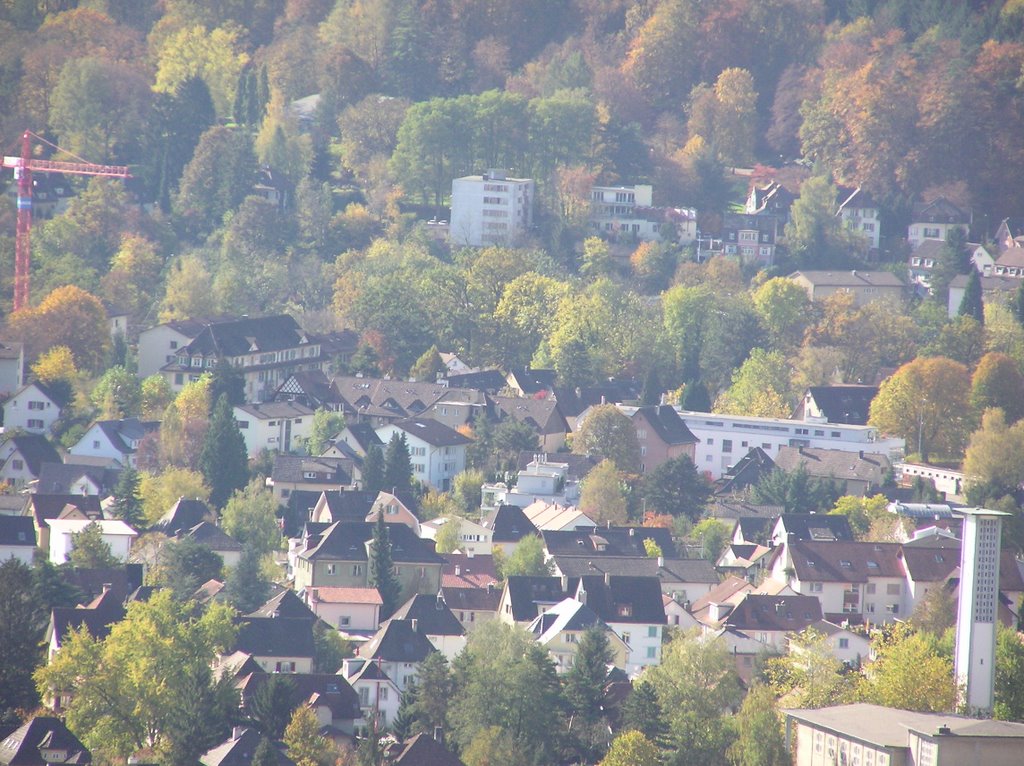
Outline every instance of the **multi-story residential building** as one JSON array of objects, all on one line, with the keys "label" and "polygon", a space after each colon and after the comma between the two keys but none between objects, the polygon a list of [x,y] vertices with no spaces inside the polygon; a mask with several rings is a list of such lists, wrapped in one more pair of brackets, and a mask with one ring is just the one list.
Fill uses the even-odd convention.
[{"label": "multi-story residential building", "polygon": [[38,381],[34,381],[20,389],[3,404],[4,426],[6,431],[23,430],[30,433],[43,434],[48,433],[53,425],[60,417],[62,408],[66,403],[63,396],[48,386]]},{"label": "multi-story residential building", "polygon": [[880,231],[879,208],[877,204],[870,196],[859,187],[852,189],[840,186],[836,202],[836,216],[840,218],[848,229],[862,236],[866,241],[869,249],[877,250],[880,246]]},{"label": "multi-story residential building", "polygon": [[738,256],[746,263],[755,263],[770,267],[773,263],[779,224],[779,219],[772,215],[757,214],[753,215],[734,213],[725,213],[722,230],[723,253],[727,255]]},{"label": "multi-story residential building", "polygon": [[760,447],[771,457],[776,456],[781,447],[786,446],[839,450],[856,454],[863,452],[880,453],[890,458],[901,455],[905,449],[905,441],[899,438],[881,437],[877,428],[870,426],[816,423],[797,420],[766,418],[681,411],[682,420],[697,439],[695,461],[697,468],[709,474],[713,480],[720,478],[728,468],[748,453],[751,448]]},{"label": "multi-story residential building", "polygon": [[127,418],[119,420],[95,421],[75,444],[68,448],[69,454],[82,457],[102,458],[125,467],[136,467],[136,456],[140,443],[145,436],[159,431],[160,423],[156,421],[141,421],[137,418]]},{"label": "multi-story residential building", "polygon": [[696,237],[697,214],[694,208],[653,207],[653,188],[649,185],[639,184],[631,186],[594,186],[591,191],[590,223],[595,232],[606,238],[624,239],[629,238],[638,241],[661,241],[669,231],[673,240],[684,243],[693,241]]},{"label": "multi-story residential building", "polygon": [[187,383],[196,380],[205,372],[212,372],[222,361],[242,372],[246,402],[270,401],[277,390],[293,373],[304,370],[320,370],[336,356],[344,356],[345,350],[338,345],[349,341],[348,336],[316,336],[305,332],[290,315],[259,317],[200,323],[193,322],[164,325],[144,332],[140,337],[140,361],[144,352],[148,361],[145,368],[140,362],[140,375],[162,358],[167,359],[157,369],[176,392]]},{"label": "multi-story residential building", "polygon": [[[295,563],[295,590],[300,591],[314,587],[367,587],[370,583],[369,563],[374,524],[367,522],[342,522],[334,523],[317,536],[308,539],[306,548],[298,553]],[[388,523],[388,528],[391,541],[395,575],[401,584],[403,601],[419,593],[436,594],[441,586],[441,572],[445,560],[435,552],[432,542],[419,539],[407,525]]]},{"label": "multi-story residential building", "polygon": [[943,197],[939,197],[929,203],[914,203],[907,239],[913,249],[928,239],[945,241],[952,230],[959,229],[966,235],[972,222],[972,211],[965,210]]},{"label": "multi-story residential building", "polygon": [[405,436],[413,468],[413,478],[441,491],[448,491],[455,476],[464,470],[466,465],[466,447],[472,440],[440,422],[429,418],[408,418],[379,428],[376,432],[381,441],[387,444],[393,435]]},{"label": "multi-story residential building", "polygon": [[667,461],[684,456],[694,460],[696,439],[674,408],[668,405],[638,406],[619,405],[618,409],[632,421],[640,448],[640,473],[649,473]]},{"label": "multi-story residential building", "polygon": [[777,181],[773,180],[763,185],[751,185],[745,205],[745,213],[752,215],[759,214],[766,214],[776,216],[781,226],[789,220],[791,207],[795,199],[795,195]]},{"label": "multi-story residential building", "polygon": [[234,406],[234,416],[243,437],[249,457],[256,457],[262,450],[290,452],[310,436],[314,411],[302,404],[290,402],[270,402],[263,404]]},{"label": "multi-story residential building", "polygon": [[533,208],[535,197],[535,182],[531,179],[507,177],[503,171],[492,169],[481,175],[466,176],[452,180],[450,238],[453,244],[465,246],[512,245],[522,239],[533,225]]}]

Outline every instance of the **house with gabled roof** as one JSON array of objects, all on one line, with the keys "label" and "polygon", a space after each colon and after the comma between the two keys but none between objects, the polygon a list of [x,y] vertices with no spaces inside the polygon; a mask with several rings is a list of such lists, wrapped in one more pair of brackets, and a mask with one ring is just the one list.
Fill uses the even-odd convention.
[{"label": "house with gabled roof", "polygon": [[20,490],[38,479],[41,473],[43,464],[53,462],[61,462],[60,455],[52,444],[41,434],[22,433],[14,435],[0,445],[0,481],[6,481],[14,488]]},{"label": "house with gabled roof", "polygon": [[640,448],[640,473],[649,473],[667,461],[685,456],[695,463],[697,439],[687,426],[674,407],[667,405],[628,406],[619,404],[616,408],[630,419],[634,426]]},{"label": "house with gabled roof", "polygon": [[607,574],[602,576],[566,577],[527,577],[511,576],[507,579],[499,606],[498,618],[508,624],[528,624],[556,604],[567,598],[572,598],[587,605],[602,620],[630,647],[625,670],[632,675],[647,666],[660,664],[662,631],[667,622],[660,584],[656,577],[618,576]]},{"label": "house with gabled roof", "polygon": [[35,492],[108,496],[112,493],[117,483],[121,470],[117,468],[111,468],[84,463],[70,462],[60,463],[44,462],[35,486]]},{"label": "house with gabled roof", "polygon": [[491,395],[496,395],[508,385],[504,375],[498,368],[465,372],[449,372],[443,381],[450,387],[476,390]]},{"label": "house with gabled roof", "polygon": [[591,385],[571,387],[556,385],[552,390],[559,411],[565,419],[571,431],[575,431],[578,418],[590,408],[603,404],[616,404],[639,401],[642,389],[642,382],[632,379],[611,379]]},{"label": "house with gabled roof", "polygon": [[599,557],[559,554],[551,558],[556,576],[578,577],[589,576],[640,576],[657,578],[663,593],[678,599],[682,603],[687,603],[702,596],[719,583],[720,579],[712,562],[702,558],[673,559],[664,557],[606,556]]},{"label": "house with gabled roof", "polygon": [[541,531],[548,556],[589,556],[593,557],[616,556],[633,556],[637,558],[649,558],[644,541],[649,539],[658,546],[665,558],[679,558],[670,530],[665,528],[636,526],[620,527],[610,525],[605,527],[581,528],[570,531]]},{"label": "house with gabled roof", "polygon": [[[243,726],[234,726],[228,739],[203,753],[198,760],[202,766],[251,766],[254,756],[264,737],[255,729]],[[275,766],[295,766],[294,762],[285,755],[278,747],[274,746],[271,751]]]},{"label": "house with gabled roof", "polygon": [[411,381],[353,376],[336,376],[331,380],[343,400],[341,410],[348,420],[369,422],[376,428],[403,419],[415,417],[429,417],[454,429],[473,420],[476,414],[489,408],[487,396],[480,391],[453,387],[446,382]]},{"label": "house with gabled roof", "polygon": [[502,589],[497,581],[488,582],[484,587],[465,587],[465,583],[469,580],[469,576],[446,574],[443,578],[443,582],[441,594],[452,613],[459,621],[468,634],[480,625],[496,618],[502,593]]},{"label": "house with gabled roof", "polygon": [[39,381],[34,381],[17,390],[3,405],[4,426],[5,430],[22,430],[30,433],[45,434],[50,432],[54,423],[60,418],[62,408],[67,404],[66,397],[54,388]]},{"label": "house with gabled roof", "polygon": [[931,239],[945,241],[952,230],[959,229],[966,235],[972,222],[972,212],[941,196],[931,201],[914,203],[908,228],[907,239],[912,249],[918,247],[923,241]]},{"label": "house with gabled roof", "polygon": [[511,369],[506,375],[507,386],[514,396],[528,397],[552,391],[557,377],[555,371],[550,369],[535,369],[527,367]]},{"label": "house with gabled roof", "polygon": [[294,591],[287,589],[283,589],[278,593],[272,596],[258,608],[245,616],[256,618],[278,618],[298,620],[304,620],[311,623],[315,623],[318,617]]},{"label": "house with gabled roof", "polygon": [[120,466],[137,467],[136,454],[141,441],[146,435],[159,431],[160,421],[142,421],[137,418],[126,418],[119,420],[96,421],[68,451],[70,455],[105,459]]},{"label": "house with gabled roof", "polygon": [[764,477],[774,469],[775,463],[764,449],[759,446],[752,446],[746,454],[733,464],[728,466],[720,477],[714,481],[714,491],[716,496],[740,496],[745,494]]},{"label": "house with gabled roof", "polygon": [[866,192],[859,187],[854,188],[838,187],[837,192],[835,216],[842,220],[847,229],[859,235],[866,241],[868,249],[878,250],[880,246],[881,221],[879,217],[880,209],[878,203]]},{"label": "house with gabled roof", "polygon": [[18,728],[0,742],[0,766],[47,766],[51,764],[73,764],[80,766],[93,762],[91,753],[85,746],[64,724],[59,718],[48,716],[37,716]]},{"label": "house with gabled roof", "polygon": [[[125,610],[122,601],[112,587],[106,585],[103,591],[88,603],[74,607],[54,607],[51,611],[50,619],[45,636],[45,641],[48,647],[48,660],[51,661],[71,632],[85,628],[94,639],[103,639],[109,635],[111,626],[124,618]],[[58,704],[62,701],[56,700]]]},{"label": "house with gabled roof", "polygon": [[843,384],[842,385],[812,386],[808,388],[801,403],[794,414],[794,418],[810,422],[819,422],[858,425],[867,425],[870,406],[878,392],[878,386]]},{"label": "house with gabled roof", "polygon": [[608,641],[608,647],[612,654],[615,667],[626,668],[630,647],[585,604],[573,598],[566,598],[536,617],[527,629],[537,642],[547,650],[553,658],[557,673],[564,673],[573,667],[580,640],[585,632],[592,629],[597,629],[605,633]]},{"label": "house with gabled roof", "polygon": [[186,383],[196,380],[205,372],[211,371],[220,363],[227,363],[241,372],[244,382],[244,394],[247,402],[261,402],[270,400],[279,386],[295,371],[322,369],[330,360],[323,352],[323,339],[303,330],[290,315],[277,315],[262,317],[248,317],[205,324],[193,338],[175,350],[170,361],[161,366],[159,371],[168,381],[174,391],[179,391]]},{"label": "house with gabled roof", "polygon": [[523,513],[538,530],[545,531],[573,531],[584,528],[591,529],[596,528],[599,524],[574,505],[564,505],[539,498],[523,507]]},{"label": "house with gabled roof", "polygon": [[26,508],[26,515],[32,516],[39,547],[48,551],[50,537],[49,522],[58,518],[70,508],[75,510],[80,514],[79,518],[101,519],[103,515],[99,497],[94,495],[31,493]]},{"label": "house with gabled roof", "polygon": [[406,602],[392,615],[392,619],[401,619],[410,620],[417,630],[428,638],[433,646],[451,662],[466,645],[466,630],[448,606],[443,596],[443,591],[436,595],[417,594]]},{"label": "house with gabled roof", "polygon": [[455,476],[466,468],[466,448],[473,440],[439,421],[428,418],[412,417],[379,427],[376,432],[383,443],[388,443],[393,435],[405,436],[413,468],[413,478],[439,491],[449,491]]},{"label": "house with gabled roof", "polygon": [[501,549],[504,554],[509,555],[513,552],[523,538],[529,535],[539,536],[539,531],[524,513],[522,509],[514,505],[501,505],[495,510],[487,514],[483,519],[482,524],[491,530],[492,534],[491,540],[492,548]]},{"label": "house with gabled roof", "polygon": [[383,663],[353,659],[347,659],[340,674],[345,676],[357,695],[361,716],[357,724],[357,731],[365,732],[375,721],[378,727],[387,727],[396,717],[400,706],[402,693],[397,684],[384,669]]},{"label": "house with gabled roof", "polygon": [[379,493],[368,492],[361,490],[325,490],[320,493],[318,498],[310,510],[308,518],[312,522],[329,524],[338,521],[364,521],[371,512]]},{"label": "house with gabled roof", "polygon": [[848,517],[843,514],[797,514],[781,514],[771,523],[767,538],[772,545],[781,545],[790,540],[825,542],[839,541],[844,542],[852,542],[854,538]]},{"label": "house with gabled roof", "polygon": [[267,486],[272,488],[275,497],[282,504],[287,503],[292,492],[299,490],[304,491],[321,491],[350,489],[358,487],[361,475],[359,467],[353,460],[347,458],[317,457],[277,454],[275,458],[271,474],[267,481]]},{"label": "house with gabled roof", "polygon": [[247,616],[238,619],[238,631],[233,650],[250,654],[265,672],[290,673],[311,673],[315,652],[312,620],[280,617],[255,617]]},{"label": "house with gabled roof", "polygon": [[397,752],[389,756],[392,766],[466,766],[463,762],[457,757],[441,742],[434,738],[430,734],[421,732],[414,736],[395,748]]},{"label": "house with gabled roof", "polygon": [[885,454],[863,451],[856,453],[842,450],[806,447],[795,447],[781,446],[774,459],[775,467],[788,473],[802,467],[811,477],[835,481],[844,494],[864,497],[875,493],[892,476],[892,464]]},{"label": "house with gabled roof", "polygon": [[383,450],[385,445],[377,435],[375,429],[371,423],[363,421],[355,421],[350,423],[346,423],[345,428],[331,439],[332,445],[340,441],[348,445],[358,455],[365,457],[370,447],[375,446]]},{"label": "house with gabled roof", "polygon": [[154,530],[169,536],[174,536],[187,531],[204,521],[216,521],[216,514],[199,498],[190,498],[180,497],[158,521],[154,526]]},{"label": "house with gabled roof", "polygon": [[492,551],[492,530],[482,524],[471,519],[453,516],[443,516],[419,524],[421,538],[436,540],[439,532],[446,524],[453,523],[458,525],[457,542],[457,549],[461,552],[490,556]]},{"label": "house with gabled roof", "polygon": [[392,618],[385,621],[371,638],[356,650],[356,657],[344,660],[342,672],[347,678],[351,678],[364,664],[375,664],[403,693],[416,678],[419,666],[431,653],[437,651],[425,633],[420,629],[417,619],[404,619]]},{"label": "house with gabled roof", "polygon": [[493,400],[498,413],[503,419],[508,418],[527,425],[537,435],[541,450],[548,452],[555,452],[563,447],[569,428],[569,424],[561,412],[554,397],[535,398],[531,397],[508,397],[496,396]]},{"label": "house with gabled roof", "polygon": [[[351,738],[361,717],[361,713],[358,694],[344,677],[338,674],[310,673],[294,673],[287,677],[294,690],[294,699],[311,709],[317,716],[321,734],[334,740],[351,742]],[[241,700],[241,710],[251,714],[253,700],[259,695],[261,688],[273,678],[273,674],[256,671],[245,675],[237,686]]]},{"label": "house with gabled roof", "polygon": [[[365,587],[369,585],[369,554],[372,543],[374,524],[365,522],[335,522],[309,541],[306,548],[298,553],[295,564],[295,589],[299,591],[313,587],[329,586],[342,587]],[[432,542],[420,539],[406,525],[387,523],[396,577],[402,585],[402,598],[407,599],[418,593],[436,594],[440,588],[441,570],[445,562],[435,551]]]},{"label": "house with gabled roof", "polygon": [[788,634],[802,631],[822,619],[822,607],[818,599],[810,595],[787,595],[773,596],[748,592],[726,612],[710,613],[705,616],[705,631],[713,632],[725,627],[746,634],[764,646],[779,651],[786,650]]},{"label": "house with gabled roof", "polygon": [[825,271],[807,270],[792,272],[787,278],[798,283],[806,292],[811,301],[820,302],[834,294],[845,293],[851,294],[854,298],[855,305],[862,306],[879,300],[901,302],[906,292],[906,285],[898,276],[888,271],[872,271],[856,269],[848,271]]},{"label": "house with gabled roof", "polygon": [[0,515],[0,564],[11,558],[17,559],[30,567],[33,562],[36,545],[36,532],[32,518],[25,516],[12,516]]},{"label": "house with gabled roof", "polygon": [[381,490],[378,494],[369,512],[364,520],[368,522],[375,522],[379,516],[383,515],[386,522],[402,524],[408,527],[418,536],[422,537],[420,523],[415,511],[416,505],[414,497],[406,491],[392,492]]}]

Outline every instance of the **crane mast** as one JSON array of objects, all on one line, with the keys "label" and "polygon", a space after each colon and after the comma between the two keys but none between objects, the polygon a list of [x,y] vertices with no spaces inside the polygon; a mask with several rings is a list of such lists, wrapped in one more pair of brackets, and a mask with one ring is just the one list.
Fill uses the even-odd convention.
[{"label": "crane mast", "polygon": [[32,174],[36,172],[108,177],[126,179],[131,177],[127,166],[100,165],[83,161],[77,162],[56,161],[33,158],[31,154],[31,139],[38,136],[26,130],[21,137],[21,156],[3,156],[3,168],[13,168],[17,185],[17,203],[15,269],[13,307],[15,311],[29,307],[29,282],[31,251],[32,194]]}]

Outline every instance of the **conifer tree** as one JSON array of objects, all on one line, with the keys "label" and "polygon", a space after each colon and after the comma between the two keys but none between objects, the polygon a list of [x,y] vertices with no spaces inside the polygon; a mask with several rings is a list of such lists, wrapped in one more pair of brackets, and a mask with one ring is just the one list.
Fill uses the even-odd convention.
[{"label": "conifer tree", "polygon": [[140,527],[145,521],[141,498],[139,491],[141,478],[137,470],[129,465],[122,470],[113,492],[113,503],[111,507],[112,514],[134,528]]},{"label": "conifer tree", "polygon": [[388,528],[383,519],[383,514],[379,514],[375,523],[372,541],[372,550],[370,554],[369,585],[377,589],[382,599],[381,614],[381,621],[389,618],[400,605],[401,586],[394,572],[391,543]]},{"label": "conifer tree", "polygon": [[411,489],[412,484],[412,463],[407,441],[405,434],[393,433],[385,451],[383,488],[389,490],[395,489],[399,491]]},{"label": "conifer tree", "polygon": [[663,713],[654,687],[650,682],[640,681],[634,684],[632,692],[622,705],[622,731],[635,730],[640,732],[653,742],[660,745],[664,742],[666,731]]},{"label": "conifer tree", "polygon": [[958,312],[958,316],[967,316],[973,318],[984,325],[984,311],[982,291],[980,276],[977,270],[972,269],[967,282],[964,293]]},{"label": "conifer tree", "polygon": [[362,472],[363,489],[367,492],[375,494],[382,490],[385,484],[385,460],[383,450],[377,445],[371,445],[367,450],[364,460]]},{"label": "conifer tree", "polygon": [[229,603],[241,614],[246,614],[256,610],[266,601],[269,593],[269,583],[262,574],[259,550],[252,546],[245,546],[237,565],[229,570],[225,588]]},{"label": "conifer tree", "polygon": [[245,442],[234,416],[227,395],[222,393],[215,406],[204,440],[199,459],[199,466],[207,485],[211,488],[210,503],[217,508],[222,508],[235,490],[243,489],[248,481],[248,461]]}]

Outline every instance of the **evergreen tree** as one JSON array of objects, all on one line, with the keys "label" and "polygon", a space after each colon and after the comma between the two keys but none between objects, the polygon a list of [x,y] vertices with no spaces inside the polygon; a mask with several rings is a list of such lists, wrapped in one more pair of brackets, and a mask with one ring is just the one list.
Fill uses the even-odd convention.
[{"label": "evergreen tree", "polygon": [[607,725],[602,722],[608,666],[615,660],[609,645],[607,634],[597,626],[585,631],[579,642],[574,664],[563,678],[565,695],[574,722],[573,731],[578,753],[585,763],[595,763],[607,747]]},{"label": "evergreen tree", "polygon": [[32,677],[33,670],[42,662],[41,642],[49,612],[33,595],[33,571],[18,559],[12,557],[0,564],[0,613],[4,614],[0,622],[0,720],[5,720],[16,709],[32,710],[40,703]]},{"label": "evergreen tree", "polygon": [[659,405],[662,392],[657,368],[653,367],[649,370],[645,379],[641,399],[642,405]]},{"label": "evergreen tree", "polygon": [[262,574],[259,550],[252,546],[244,546],[238,565],[229,570],[225,589],[228,601],[242,615],[256,610],[266,601],[269,594],[270,584]]},{"label": "evergreen tree", "polygon": [[209,392],[211,402],[218,402],[222,394],[226,396],[230,405],[237,406],[245,404],[245,389],[244,378],[240,370],[232,365],[223,357],[219,357],[213,371]]},{"label": "evergreen tree", "polygon": [[372,541],[372,550],[370,555],[369,584],[377,589],[382,599],[381,613],[381,621],[389,618],[400,605],[401,586],[394,572],[391,543],[388,528],[383,519],[385,514],[379,514],[375,523]]},{"label": "evergreen tree", "polygon": [[261,739],[252,757],[251,766],[277,766],[278,759],[271,742],[265,735]]},{"label": "evergreen tree", "polygon": [[412,485],[412,463],[406,437],[404,433],[400,435],[396,432],[392,436],[386,448],[384,456],[384,478],[383,489],[401,491],[410,489]]},{"label": "evergreen tree", "polygon": [[651,683],[644,681],[639,681],[634,684],[632,692],[622,705],[622,731],[635,730],[640,732],[653,742],[660,744],[664,743],[667,732],[662,711],[655,688]]},{"label": "evergreen tree", "polygon": [[101,569],[117,567],[122,563],[112,553],[110,545],[104,540],[101,526],[94,522],[84,527],[80,532],[71,534],[71,548],[67,559],[75,568],[92,569]]},{"label": "evergreen tree", "polygon": [[414,680],[410,679],[405,690],[402,694],[399,708],[391,727],[392,732],[400,744],[418,732],[417,725],[416,705],[418,698],[418,688]]},{"label": "evergreen tree", "polygon": [[137,529],[144,524],[145,519],[139,490],[141,478],[137,470],[129,464],[122,471],[113,492],[113,502],[111,508],[113,516],[122,520],[130,526]]},{"label": "evergreen tree", "polygon": [[385,485],[385,459],[383,450],[379,446],[374,444],[367,449],[363,464],[362,479],[364,491],[375,494],[382,490]]},{"label": "evergreen tree", "polygon": [[681,405],[684,410],[695,412],[710,412],[712,406],[707,388],[703,381],[697,379],[686,382],[683,397]]},{"label": "evergreen tree", "polygon": [[420,665],[418,673],[418,683],[414,711],[416,722],[416,730],[431,733],[437,727],[448,730],[448,708],[454,693],[454,680],[447,660],[441,652],[431,652]]},{"label": "evergreen tree", "polygon": [[967,316],[975,319],[980,323],[984,324],[984,311],[982,289],[980,279],[980,275],[976,269],[972,269],[970,274],[958,312],[958,316]]},{"label": "evergreen tree", "polygon": [[222,578],[223,559],[207,546],[189,537],[176,541],[169,541],[162,546],[154,578],[157,584],[170,590],[176,599],[181,600],[189,599],[201,585],[212,579]]},{"label": "evergreen tree", "polygon": [[223,393],[217,401],[205,436],[199,459],[199,467],[207,484],[211,489],[210,502],[216,508],[222,508],[235,490],[242,489],[248,481],[248,459],[244,440],[234,416],[227,395]]},{"label": "evergreen tree", "polygon": [[262,684],[258,687],[249,704],[249,712],[255,726],[264,736],[273,740],[279,740],[283,737],[298,701],[295,683],[287,675],[277,674],[270,674],[265,676]]},{"label": "evergreen tree", "polygon": [[1024,325],[1024,280],[1022,280],[1017,290],[1015,291],[1012,305],[1013,313],[1019,324]]}]

